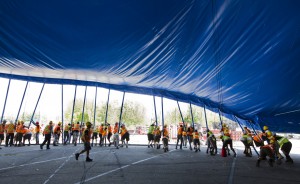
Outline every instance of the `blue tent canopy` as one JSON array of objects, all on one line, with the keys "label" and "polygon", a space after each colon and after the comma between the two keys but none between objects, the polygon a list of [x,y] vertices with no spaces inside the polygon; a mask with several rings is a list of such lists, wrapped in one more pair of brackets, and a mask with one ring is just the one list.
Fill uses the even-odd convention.
[{"label": "blue tent canopy", "polygon": [[249,0],[238,1],[230,0],[142,0],[97,0],[83,1],[79,0],[47,1],[29,0],[25,1],[13,0],[3,0],[0,7],[0,77],[48,83],[90,85],[131,92],[161,96],[210,108],[218,108],[223,113],[235,116],[243,120],[250,120],[260,125],[268,125],[272,131],[300,133],[300,10],[300,1],[290,0],[257,1]]}]

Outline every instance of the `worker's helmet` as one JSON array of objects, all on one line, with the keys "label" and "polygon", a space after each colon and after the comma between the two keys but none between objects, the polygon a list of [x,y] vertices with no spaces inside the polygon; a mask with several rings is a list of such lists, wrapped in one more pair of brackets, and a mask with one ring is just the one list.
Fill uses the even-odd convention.
[{"label": "worker's helmet", "polygon": [[39,122],[36,122],[36,125],[39,125]]},{"label": "worker's helmet", "polygon": [[59,122],[58,124],[60,127],[61,123],[61,122]]},{"label": "worker's helmet", "polygon": [[269,129],[268,126],[263,126],[263,130],[265,131]]},{"label": "worker's helmet", "polygon": [[270,144],[274,144],[275,141],[272,139],[270,140]]},{"label": "worker's helmet", "polygon": [[87,122],[86,125],[87,126],[91,126],[91,122]]}]

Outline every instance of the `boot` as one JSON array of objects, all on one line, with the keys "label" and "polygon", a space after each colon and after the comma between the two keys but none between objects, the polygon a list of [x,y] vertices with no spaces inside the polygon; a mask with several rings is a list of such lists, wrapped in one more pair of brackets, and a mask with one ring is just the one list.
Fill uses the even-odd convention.
[{"label": "boot", "polygon": [[92,162],[93,160],[94,159],[90,159],[88,156],[86,159],[86,162]]}]

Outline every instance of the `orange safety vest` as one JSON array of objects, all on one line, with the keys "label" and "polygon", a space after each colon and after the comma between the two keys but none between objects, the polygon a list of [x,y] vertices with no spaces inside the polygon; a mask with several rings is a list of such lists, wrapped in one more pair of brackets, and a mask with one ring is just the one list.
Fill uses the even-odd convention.
[{"label": "orange safety vest", "polygon": [[0,125],[0,134],[4,134],[4,130],[6,128],[2,125]]},{"label": "orange safety vest", "polygon": [[59,134],[60,132],[60,126],[57,125],[54,129],[54,134]]},{"label": "orange safety vest", "polygon": [[75,124],[74,127],[74,129],[72,130],[77,131],[75,130],[79,131],[80,129],[80,124]]},{"label": "orange safety vest", "polygon": [[47,125],[44,130],[43,133],[44,134],[51,134],[50,127],[50,125]]},{"label": "orange safety vest", "polygon": [[188,136],[193,136],[193,133],[194,131],[192,127],[189,127],[189,131],[187,133]]},{"label": "orange safety vest", "polygon": [[183,136],[186,136],[187,134],[186,130],[185,132],[184,130],[182,133]]},{"label": "orange safety vest", "polygon": [[104,128],[102,131],[102,136],[106,136],[107,134],[107,132]]},{"label": "orange safety vest", "polygon": [[193,139],[199,139],[200,137],[198,132],[194,132],[193,135]]},{"label": "orange safety vest", "polygon": [[169,137],[169,133],[167,129],[165,128],[163,131],[163,136],[164,138]]},{"label": "orange safety vest", "polygon": [[[89,128],[91,129],[86,128],[83,132],[83,133],[81,137],[82,139],[84,136],[85,142],[90,142],[91,136],[93,133],[93,129]],[[85,131],[88,130],[89,132],[88,131],[88,136],[85,135]]]},{"label": "orange safety vest", "polygon": [[14,124],[8,124],[6,129],[7,133],[14,133]]},{"label": "orange safety vest", "polygon": [[154,135],[159,136],[161,133],[162,132],[158,129],[157,129],[155,130],[154,131]]},{"label": "orange safety vest", "polygon": [[184,128],[180,127],[179,126],[177,135],[182,135],[183,129]]},{"label": "orange safety vest", "polygon": [[38,124],[35,128],[35,133],[40,133],[40,126]]},{"label": "orange safety vest", "polygon": [[21,124],[17,126],[16,132],[19,133],[23,133],[23,128],[24,128],[22,124]]},{"label": "orange safety vest", "polygon": [[121,128],[121,136],[123,136],[127,131],[128,130],[124,127],[125,128]]},{"label": "orange safety vest", "polygon": [[118,125],[115,125],[114,128],[113,132],[115,135],[118,131]]},{"label": "orange safety vest", "polygon": [[108,126],[108,133],[112,133],[112,127],[110,126]]},{"label": "orange safety vest", "polygon": [[103,130],[103,126],[101,124],[99,127],[99,134],[102,134]]}]

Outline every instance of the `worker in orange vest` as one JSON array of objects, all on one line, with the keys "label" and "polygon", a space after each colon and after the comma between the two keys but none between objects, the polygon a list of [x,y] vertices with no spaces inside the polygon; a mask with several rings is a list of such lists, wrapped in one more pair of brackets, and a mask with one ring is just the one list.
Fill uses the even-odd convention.
[{"label": "worker in orange vest", "polygon": [[119,148],[119,131],[118,133],[119,128],[119,124],[120,123],[116,122],[113,130],[113,139],[111,143],[109,144],[109,147],[112,142],[113,145],[114,143],[114,145],[118,150]]},{"label": "worker in orange vest", "polygon": [[200,153],[200,135],[198,131],[196,130],[195,130],[192,135],[193,135],[193,140],[195,151],[195,152],[199,151]]},{"label": "worker in orange vest", "polygon": [[12,146],[13,144],[14,134],[15,130],[15,126],[11,120],[10,123],[6,125],[5,132],[6,130],[6,141],[5,146],[7,147],[8,145],[8,141],[9,143],[9,145]]},{"label": "worker in orange vest", "polygon": [[75,125],[74,123],[73,132],[73,140],[74,146],[77,146],[77,144],[80,128],[80,124],[78,121]]},{"label": "worker in orange vest", "polygon": [[[121,130],[120,130],[122,145],[121,146],[122,148],[125,143],[126,145],[126,148],[128,148],[129,134],[129,133],[126,128],[124,123],[123,125],[122,123],[121,128]],[[125,142],[126,139],[126,143]]]},{"label": "worker in orange vest", "polygon": [[107,137],[109,144],[108,143],[109,147],[111,143],[110,139],[111,141],[112,132],[112,128],[110,124],[108,122],[107,126],[108,124],[107,129]]},{"label": "worker in orange vest", "polygon": [[43,147],[47,142],[47,149],[50,149],[49,145],[50,147],[51,136],[53,133],[53,123],[51,120],[48,125],[44,128],[43,135],[45,138],[43,142],[40,146],[41,149],[43,149]]},{"label": "worker in orange vest", "polygon": [[53,146],[58,146],[58,144],[61,132],[61,122],[59,122],[55,127],[53,133],[54,133],[54,137]]},{"label": "worker in orange vest", "polygon": [[38,145],[39,143],[39,138],[41,129],[40,128],[39,122],[36,122],[35,133],[36,144]]},{"label": "worker in orange vest", "polygon": [[191,151],[192,149],[191,145],[193,141],[193,137],[194,129],[192,126],[189,126],[187,130],[187,138],[189,143],[190,149]]},{"label": "worker in orange vest", "polygon": [[[0,145],[1,145],[3,140],[4,140],[4,133],[6,125],[6,121],[5,119],[2,123],[1,125],[0,123]],[[2,148],[0,146],[0,148],[1,150]]]},{"label": "worker in orange vest", "polygon": [[275,160],[275,155],[274,140],[270,140],[270,144],[266,145],[260,147],[260,154],[258,159],[256,163],[256,166],[259,167],[260,165],[261,160],[266,160],[267,155],[269,157],[268,164],[272,167],[273,167],[273,163]]},{"label": "worker in orange vest", "polygon": [[180,125],[177,131],[177,139],[176,148],[175,146],[176,150],[178,145],[179,139],[180,141],[180,149],[182,149],[183,139],[182,134],[183,130],[183,126],[181,125]]},{"label": "worker in orange vest", "polygon": [[23,146],[25,146],[25,141],[28,140],[28,145],[29,147],[31,143],[30,142],[32,135],[32,133],[30,129],[28,128],[24,128],[23,131]]},{"label": "worker in orange vest", "polygon": [[24,126],[24,122],[22,121],[20,121],[17,126],[16,130],[17,134],[16,135],[16,142],[15,146],[22,146],[23,132]]},{"label": "worker in orange vest", "polygon": [[93,132],[92,128],[91,127],[91,123],[89,122],[86,123],[87,128],[83,131],[81,138],[81,139],[84,144],[84,150],[83,150],[80,152],[75,154],[75,158],[77,161],[80,155],[81,154],[85,152],[86,152],[86,162],[90,162],[94,161],[89,157],[89,155],[91,148],[90,142],[91,136]]},{"label": "worker in orange vest", "polygon": [[163,138],[162,139],[164,152],[169,151],[168,146],[169,136],[169,132],[167,126],[168,125],[164,125],[163,132]]}]

